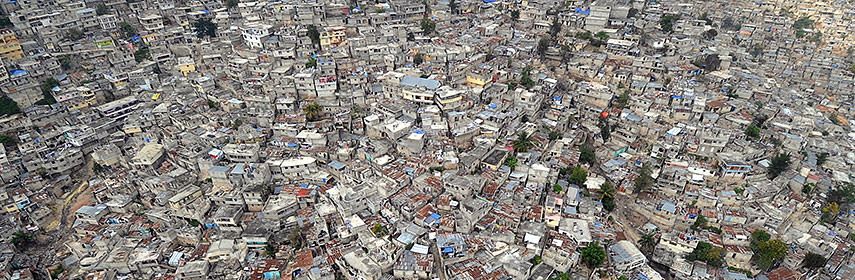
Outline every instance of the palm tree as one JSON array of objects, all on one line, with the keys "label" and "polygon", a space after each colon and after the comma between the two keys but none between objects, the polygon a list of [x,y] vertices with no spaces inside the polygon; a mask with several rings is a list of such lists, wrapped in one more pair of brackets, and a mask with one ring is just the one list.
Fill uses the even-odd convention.
[{"label": "palm tree", "polygon": [[655,236],[651,233],[652,234],[647,234],[643,235],[639,241],[642,250],[648,252],[652,251],[655,247],[657,243]]},{"label": "palm tree", "polygon": [[518,137],[515,141],[514,139],[512,146],[516,152],[527,152],[529,148],[531,148],[533,145],[531,137],[525,132],[522,132]]},{"label": "palm tree", "polygon": [[307,119],[312,120],[317,120],[322,114],[321,106],[316,102],[311,103],[313,104],[307,104],[304,108],[305,115]]}]

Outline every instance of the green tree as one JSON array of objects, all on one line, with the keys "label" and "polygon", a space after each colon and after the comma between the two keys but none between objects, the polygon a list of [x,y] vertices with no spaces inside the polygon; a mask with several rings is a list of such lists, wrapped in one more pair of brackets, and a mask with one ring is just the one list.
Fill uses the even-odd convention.
[{"label": "green tree", "polygon": [[322,113],[322,109],[320,105],[316,102],[311,103],[313,104],[307,104],[304,108],[304,112],[306,116],[307,119],[313,121],[317,120],[321,117]]},{"label": "green tree", "polygon": [[559,16],[555,16],[551,25],[550,30],[549,32],[552,37],[552,38],[556,38],[558,36],[562,29],[562,24]]},{"label": "green tree", "polygon": [[83,39],[85,35],[83,32],[76,28],[71,28],[66,31],[65,35],[66,39],[68,39],[74,41],[78,40]]},{"label": "green tree", "polygon": [[605,40],[609,38],[610,37],[605,31],[601,31],[593,35],[601,40]]},{"label": "green tree", "polygon": [[821,255],[812,252],[808,252],[810,253],[806,254],[802,264],[803,267],[808,269],[811,270],[824,267],[827,262],[826,258]]},{"label": "green tree", "polygon": [[586,181],[587,175],[587,171],[581,167],[578,167],[578,166],[573,168],[572,172],[568,180],[569,183],[582,187],[584,187],[584,185]]},{"label": "green tree", "polygon": [[677,18],[673,15],[669,15],[662,17],[659,22],[660,27],[661,27],[664,32],[668,33],[672,32],[673,28],[673,25]]},{"label": "green tree", "polygon": [[275,255],[277,250],[277,246],[272,242],[267,242],[265,246],[264,254],[265,253],[270,259],[275,258]]},{"label": "green tree", "polygon": [[55,87],[59,86],[59,82],[54,78],[52,77],[47,79],[41,84],[40,88],[43,94],[43,98],[35,103],[37,105],[49,105],[57,103],[52,93]]},{"label": "green tree", "polygon": [[582,260],[586,263],[588,267],[593,268],[603,265],[605,260],[606,256],[604,248],[600,246],[599,242],[596,241],[591,243],[586,247],[582,251]]},{"label": "green tree", "polygon": [[639,176],[632,180],[634,181],[635,187],[633,191],[634,193],[638,194],[642,192],[646,191],[652,188],[654,181],[649,163],[645,163],[640,170]]},{"label": "green tree", "polygon": [[4,95],[5,96],[0,96],[0,116],[12,115],[15,114],[20,113],[20,109],[18,105],[14,100],[9,97]]},{"label": "green tree", "polygon": [[0,134],[0,144],[2,144],[6,147],[9,147],[15,145],[17,141],[16,140],[16,139],[5,134]]},{"label": "green tree", "polygon": [[600,130],[600,136],[602,137],[603,141],[607,141],[610,137],[611,130],[611,126],[607,118],[602,116],[599,116],[597,125]]},{"label": "green tree", "polygon": [[388,235],[388,229],[386,229],[386,227],[380,224],[374,224],[372,231],[377,237],[381,237],[386,235],[387,233]]},{"label": "green tree", "polygon": [[421,65],[424,61],[424,55],[421,53],[417,53],[413,58],[413,63],[416,67],[417,66]]},{"label": "green tree", "polygon": [[829,155],[827,152],[824,152],[817,154],[816,161],[817,166],[822,166],[827,160]]},{"label": "green tree", "polygon": [[759,127],[752,125],[751,125],[747,127],[745,131],[746,136],[747,136],[752,139],[759,139],[761,131]]},{"label": "green tree", "polygon": [[120,28],[120,29],[126,37],[133,37],[138,35],[138,34],[135,28],[129,24],[125,22],[123,22],[119,24]]},{"label": "green tree", "polygon": [[306,68],[310,68],[318,66],[317,65],[317,59],[313,58],[310,57],[305,64]]},{"label": "green tree", "polygon": [[192,29],[195,33],[197,37],[202,38],[207,37],[211,38],[216,37],[217,24],[212,22],[210,19],[204,18],[199,18],[193,23],[193,27]]},{"label": "green tree", "polygon": [[148,48],[140,48],[134,52],[134,58],[136,62],[141,62],[147,59],[150,59],[150,52]]},{"label": "green tree", "polygon": [[431,34],[435,31],[436,27],[436,23],[432,20],[426,17],[421,20],[420,25],[423,35],[427,35],[426,36]]},{"label": "green tree", "polygon": [[531,79],[530,74],[531,70],[532,70],[531,66],[526,66],[523,71],[520,79],[520,83],[519,84],[529,89],[535,85],[535,83],[533,79]]},{"label": "green tree", "polygon": [[596,164],[596,160],[594,151],[586,146],[581,146],[579,149],[580,154],[579,158],[579,162],[581,163]]},{"label": "green tree", "polygon": [[546,53],[548,49],[550,43],[550,39],[548,38],[541,38],[538,43],[536,50],[536,53],[540,56],[544,56]]},{"label": "green tree", "polygon": [[511,10],[510,13],[511,18],[514,22],[515,21],[519,20],[520,15],[520,11],[518,10]]},{"label": "green tree", "polygon": [[626,107],[629,103],[630,99],[630,92],[629,90],[625,90],[622,94],[615,99],[615,105],[616,107],[621,109],[626,108]]},{"label": "green tree", "polygon": [[715,29],[711,29],[702,33],[703,38],[707,40],[711,40],[715,38],[718,34],[718,33]]},{"label": "green tree", "polygon": [[307,34],[312,42],[316,47],[320,48],[320,34],[316,26],[314,25],[309,25],[307,28]]},{"label": "green tree", "polygon": [[109,8],[105,5],[103,4],[99,4],[97,7],[96,11],[96,15],[103,15],[108,13],[109,12]]},{"label": "green tree", "polygon": [[604,209],[610,212],[614,210],[616,206],[615,201],[615,188],[608,182],[604,182],[600,187],[601,199]]},{"label": "green tree", "polygon": [[699,242],[693,250],[693,251],[684,258],[689,261],[703,261],[709,265],[717,267],[722,265],[724,263],[723,259],[723,255],[725,252],[722,248],[713,246],[709,243],[705,242]]},{"label": "green tree", "polygon": [[19,248],[23,248],[27,247],[33,243],[35,242],[35,237],[31,234],[25,231],[23,231],[19,230],[14,233],[11,240],[12,244]]},{"label": "green tree", "polygon": [[563,189],[563,187],[562,186],[558,184],[554,184],[553,189],[554,192],[556,193],[560,193]]},{"label": "green tree", "polygon": [[226,6],[228,9],[232,9],[238,6],[239,2],[238,0],[227,0],[226,2]]},{"label": "green tree", "polygon": [[533,264],[536,265],[541,263],[542,261],[542,257],[540,256],[536,256],[534,257],[529,261]]},{"label": "green tree", "polygon": [[655,236],[651,233],[642,236],[639,241],[639,245],[640,245],[642,250],[648,252],[652,252],[658,242]]},{"label": "green tree", "polygon": [[553,141],[561,137],[561,133],[556,131],[550,131],[548,135],[549,140],[552,141]]},{"label": "green tree", "polygon": [[788,246],[784,242],[779,239],[775,239],[767,242],[761,242],[757,245],[757,249],[754,253],[754,258],[755,264],[764,271],[768,270],[774,263],[784,258],[787,254],[787,250]]},{"label": "green tree", "polygon": [[696,230],[696,231],[704,228],[707,226],[707,222],[706,218],[702,215],[698,215],[696,218],[696,220],[690,227],[691,229]]},{"label": "green tree", "polygon": [[781,174],[789,168],[791,161],[791,156],[788,154],[778,154],[772,158],[768,173],[771,178],[775,178]]},{"label": "green tree", "polygon": [[518,138],[513,141],[512,146],[513,147],[515,152],[527,152],[533,145],[533,143],[531,137],[525,132],[521,132],[518,137]]},{"label": "green tree", "polygon": [[511,155],[507,157],[505,161],[505,165],[507,165],[511,170],[511,171],[515,170],[515,168],[518,164],[518,160],[515,156]]}]

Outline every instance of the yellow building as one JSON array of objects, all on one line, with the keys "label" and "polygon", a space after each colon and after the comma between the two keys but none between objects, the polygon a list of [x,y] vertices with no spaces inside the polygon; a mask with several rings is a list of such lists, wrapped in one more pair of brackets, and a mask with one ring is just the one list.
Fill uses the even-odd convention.
[{"label": "yellow building", "polygon": [[467,75],[466,80],[466,82],[469,87],[478,88],[484,88],[484,86],[490,81],[484,77],[477,75],[469,74],[471,75]]},{"label": "yellow building", "polygon": [[346,34],[346,27],[326,27],[320,34],[320,41],[322,49],[326,50],[331,46],[337,46],[346,40],[347,35]]},{"label": "yellow building", "polygon": [[181,57],[179,58],[178,59],[178,63],[176,66],[181,73],[186,77],[189,73],[194,72],[196,71],[195,64],[192,59],[193,58],[187,57]]},{"label": "yellow building", "polygon": [[0,29],[0,54],[4,59],[15,60],[21,59],[24,55],[18,39],[13,31],[9,29]]}]

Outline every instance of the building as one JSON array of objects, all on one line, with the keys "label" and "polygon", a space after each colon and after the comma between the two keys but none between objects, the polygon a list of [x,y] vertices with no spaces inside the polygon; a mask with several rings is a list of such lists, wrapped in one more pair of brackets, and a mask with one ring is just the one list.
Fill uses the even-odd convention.
[{"label": "building", "polygon": [[631,271],[642,266],[648,262],[646,258],[635,245],[631,242],[624,240],[616,243],[616,244],[609,247],[609,256],[616,269],[620,271]]}]

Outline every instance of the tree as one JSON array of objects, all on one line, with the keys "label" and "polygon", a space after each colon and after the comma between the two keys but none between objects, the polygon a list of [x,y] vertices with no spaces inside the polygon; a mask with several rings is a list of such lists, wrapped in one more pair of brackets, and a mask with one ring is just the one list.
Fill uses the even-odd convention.
[{"label": "tree", "polygon": [[523,71],[520,79],[520,83],[519,84],[529,89],[534,86],[535,82],[531,79],[530,75],[531,69],[532,71],[531,66],[526,66]]},{"label": "tree", "polygon": [[55,99],[52,94],[53,88],[57,87],[60,83],[54,78],[52,77],[47,79],[42,83],[40,87],[44,98],[34,103],[37,105],[49,105],[57,103]]},{"label": "tree", "polygon": [[96,11],[96,15],[103,15],[108,13],[109,12],[109,8],[105,5],[103,4],[99,4],[97,7]]},{"label": "tree", "polygon": [[9,97],[4,95],[5,96],[0,97],[0,116],[12,115],[15,114],[20,113],[20,109],[18,105],[14,100]]},{"label": "tree", "polygon": [[307,35],[315,46],[319,48],[320,48],[320,34],[316,26],[314,25],[309,25],[307,28]]},{"label": "tree", "polygon": [[827,261],[826,258],[821,255],[812,252],[808,252],[810,253],[806,254],[802,264],[803,267],[808,269],[811,270],[824,267]]},{"label": "tree", "polygon": [[604,263],[606,256],[604,248],[595,240],[582,250],[582,260],[591,268],[599,267]]},{"label": "tree", "polygon": [[737,31],[741,28],[741,24],[737,22],[734,22],[733,18],[729,17],[727,17],[722,20],[722,29],[730,30],[733,31]]},{"label": "tree", "polygon": [[550,131],[548,135],[549,140],[552,141],[553,141],[561,137],[561,133],[556,131]]},{"label": "tree", "polygon": [[757,246],[757,250],[754,251],[754,257],[755,263],[760,269],[765,271],[769,269],[773,264],[787,256],[787,250],[788,246],[784,242],[779,239],[775,239],[767,242],[760,242]]},{"label": "tree", "polygon": [[125,22],[122,22],[120,25],[120,29],[126,37],[133,37],[138,35],[135,28],[129,24]]},{"label": "tree", "polygon": [[141,62],[145,60],[150,58],[150,52],[148,48],[140,48],[134,52],[134,58],[136,62]]},{"label": "tree", "polygon": [[638,9],[634,8],[630,8],[627,14],[628,19],[629,18],[632,18],[636,16],[638,13]]},{"label": "tree", "polygon": [[579,186],[584,186],[587,176],[587,171],[581,167],[578,167],[578,166],[573,168],[572,172],[568,180],[569,183]]},{"label": "tree", "polygon": [[748,137],[755,140],[760,138],[760,132],[761,134],[760,128],[756,127],[758,126],[751,125],[746,128],[745,133]]},{"label": "tree", "polygon": [[832,222],[836,216],[840,213],[839,206],[839,204],[835,202],[828,202],[821,210],[822,215],[821,219],[826,222]]},{"label": "tree", "polygon": [[673,28],[673,25],[677,18],[673,15],[668,15],[663,17],[662,17],[659,22],[660,27],[661,27],[664,32],[668,33],[672,32]]},{"label": "tree", "polygon": [[699,215],[696,217],[696,221],[689,227],[692,229],[697,231],[707,226],[707,222],[706,218],[702,215]]},{"label": "tree", "polygon": [[536,265],[541,263],[542,261],[542,257],[540,256],[536,256],[534,257],[529,261],[533,264]]},{"label": "tree", "polygon": [[693,251],[684,258],[689,261],[703,261],[709,265],[717,267],[722,265],[724,263],[722,256],[725,252],[723,248],[713,246],[709,243],[705,242],[699,242],[693,250]]},{"label": "tree", "polygon": [[645,251],[650,252],[654,249],[658,242],[657,241],[655,236],[651,233],[642,236],[639,241],[639,245],[641,246],[641,249]]},{"label": "tree", "polygon": [[381,237],[386,235],[387,233],[388,235],[388,229],[386,229],[386,227],[380,224],[374,224],[372,231],[377,237]]},{"label": "tree", "polygon": [[317,59],[313,58],[310,57],[305,64],[306,68],[310,68],[318,66],[317,65]]},{"label": "tree", "polygon": [[306,116],[306,118],[313,121],[319,119],[322,114],[322,109],[320,105],[316,102],[311,103],[313,104],[307,104],[304,108],[304,112]]},{"label": "tree", "polygon": [[625,90],[622,94],[615,99],[615,107],[619,108],[620,109],[627,108],[625,107],[629,104],[630,98],[630,92],[629,90]]},{"label": "tree", "polygon": [[816,165],[818,166],[822,166],[827,160],[829,155],[827,152],[823,152],[816,155]]},{"label": "tree", "polygon": [[553,189],[554,192],[556,193],[560,193],[563,189],[563,187],[562,186],[558,184],[554,184]]},{"label": "tree", "polygon": [[788,169],[791,162],[791,158],[789,154],[778,154],[771,159],[771,163],[768,172],[769,176],[773,179],[781,174]]},{"label": "tree", "polygon": [[417,66],[422,64],[424,60],[424,55],[421,53],[417,53],[413,58],[413,64]]},{"label": "tree", "polygon": [[228,9],[232,9],[238,6],[239,2],[238,0],[227,0],[226,2],[226,6]]},{"label": "tree", "polygon": [[14,25],[9,18],[10,17],[4,16],[2,17],[0,17],[0,28],[6,28],[11,27]]},{"label": "tree", "polygon": [[515,168],[518,164],[518,160],[515,156],[511,155],[512,156],[508,156],[505,161],[505,165],[507,165],[511,170],[511,171],[515,170]]},{"label": "tree", "polygon": [[610,212],[614,210],[616,206],[614,199],[615,199],[615,190],[613,186],[608,182],[604,182],[600,187],[601,199],[604,209]]},{"label": "tree", "polygon": [[12,237],[11,241],[15,246],[19,248],[23,248],[27,247],[33,243],[34,243],[35,239],[35,237],[31,234],[27,232],[19,230],[14,233]]},{"label": "tree", "polygon": [[76,28],[71,28],[66,31],[65,35],[66,39],[68,39],[74,41],[78,40],[83,39],[85,35],[83,32]]},{"label": "tree", "polygon": [[552,38],[556,38],[561,31],[562,29],[562,24],[559,16],[555,16],[551,25],[550,30],[549,32],[552,37]]},{"label": "tree", "polygon": [[593,35],[601,40],[605,40],[609,38],[610,37],[605,31],[601,31]]},{"label": "tree", "polygon": [[707,40],[711,40],[715,38],[718,34],[718,33],[715,29],[711,29],[702,33],[703,38]]},{"label": "tree", "polygon": [[520,11],[518,10],[511,10],[510,13],[511,18],[514,22],[515,21],[519,20],[520,15]]},{"label": "tree", "polygon": [[536,50],[536,53],[541,56],[543,56],[545,55],[550,43],[550,39],[548,38],[541,38],[538,43]]},{"label": "tree", "polygon": [[705,65],[704,70],[707,72],[712,72],[716,70],[720,67],[721,60],[717,54],[712,54],[707,56],[706,57],[704,63]]},{"label": "tree", "polygon": [[652,172],[649,164],[645,163],[640,170],[639,175],[633,181],[635,185],[634,193],[638,194],[648,190],[652,187],[654,180],[652,176]]},{"label": "tree", "polygon": [[0,144],[2,144],[6,147],[9,147],[15,145],[17,141],[16,140],[16,139],[5,134],[0,134]]},{"label": "tree", "polygon": [[828,117],[829,121],[830,121],[834,124],[840,126],[841,124],[840,120],[837,114],[835,113],[831,113]]},{"label": "tree", "polygon": [[850,203],[855,203],[855,185],[848,183],[842,183],[835,188],[829,191],[827,195],[827,202],[834,202],[840,205],[846,205]]},{"label": "tree", "polygon": [[579,162],[582,163],[587,163],[592,165],[596,163],[595,152],[586,146],[581,146],[579,149],[580,154],[579,158]]},{"label": "tree", "polygon": [[207,37],[211,38],[216,37],[217,24],[212,22],[210,19],[204,18],[198,18],[193,24],[193,32],[195,32],[196,36],[200,38]]},{"label": "tree", "polygon": [[435,30],[436,26],[435,22],[429,18],[426,17],[421,20],[420,25],[423,35],[428,35],[432,34]]},{"label": "tree", "polygon": [[267,242],[265,246],[264,254],[265,253],[270,259],[275,258],[275,255],[277,250],[277,246],[272,242]]},{"label": "tree", "polygon": [[603,141],[607,141],[610,137],[611,128],[608,120],[606,117],[600,116],[598,120],[598,124],[597,125],[600,130],[600,136],[602,137]]},{"label": "tree", "polygon": [[531,137],[525,132],[521,132],[516,140],[513,141],[512,145],[513,147],[515,152],[527,152],[529,148],[531,148],[533,145]]}]

